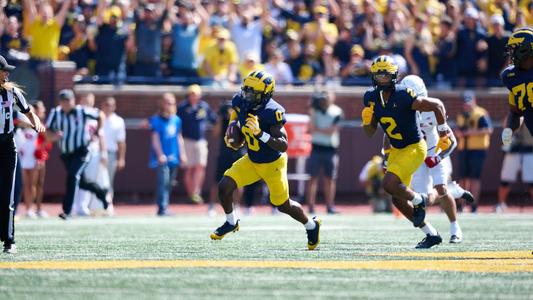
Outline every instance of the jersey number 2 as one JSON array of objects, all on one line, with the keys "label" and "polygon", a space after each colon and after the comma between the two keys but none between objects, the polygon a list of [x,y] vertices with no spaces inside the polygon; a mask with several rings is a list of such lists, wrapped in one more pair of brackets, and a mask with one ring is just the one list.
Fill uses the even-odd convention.
[{"label": "jersey number 2", "polygon": [[517,103],[518,109],[522,111],[525,110],[524,103],[524,99],[527,93],[527,95],[528,101],[533,108],[533,82],[531,82],[527,84],[527,88],[525,83],[523,83],[512,88],[512,93],[517,96]]},{"label": "jersey number 2", "polygon": [[382,117],[380,120],[381,123],[385,124],[389,124],[389,125],[386,130],[388,137],[394,139],[398,140],[402,140],[403,138],[401,134],[399,133],[394,133],[392,132],[396,129],[397,125],[396,121],[393,118],[389,117]]},{"label": "jersey number 2", "polygon": [[245,127],[242,127],[242,131],[245,136],[247,142],[248,148],[248,149],[253,151],[257,151],[260,149],[259,142],[255,136],[252,133],[249,128]]}]

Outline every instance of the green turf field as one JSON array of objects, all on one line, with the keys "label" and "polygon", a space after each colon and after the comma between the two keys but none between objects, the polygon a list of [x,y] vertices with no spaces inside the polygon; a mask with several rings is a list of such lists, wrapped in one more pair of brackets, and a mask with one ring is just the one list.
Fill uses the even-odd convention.
[{"label": "green turf field", "polygon": [[316,251],[307,251],[304,228],[285,215],[241,217],[241,232],[228,235],[223,241],[211,241],[208,234],[224,221],[221,216],[212,219],[202,216],[157,217],[77,219],[66,222],[59,220],[22,220],[17,223],[17,244],[19,253],[15,255],[0,255],[0,299],[103,299],[162,299],[318,299],[322,298],[397,299],[533,299],[533,215],[462,215],[460,220],[466,241],[459,245],[448,244],[449,227],[444,215],[431,214],[429,218],[447,242],[428,251],[416,251],[412,248],[424,236],[404,220],[397,220],[388,215],[364,216],[359,215],[323,216],[321,243]]}]

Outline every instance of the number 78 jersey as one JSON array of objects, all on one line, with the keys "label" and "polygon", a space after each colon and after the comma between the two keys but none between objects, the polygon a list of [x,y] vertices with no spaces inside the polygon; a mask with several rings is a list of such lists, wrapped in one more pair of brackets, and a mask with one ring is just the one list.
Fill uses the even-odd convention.
[{"label": "number 78 jersey", "polygon": [[413,90],[397,84],[388,101],[384,103],[381,100],[378,90],[373,88],[364,93],[364,105],[367,107],[373,106],[374,116],[377,120],[389,139],[392,147],[400,149],[419,142],[422,137],[416,111],[412,109],[412,104],[416,99],[416,95]]},{"label": "number 78 jersey", "polygon": [[514,66],[511,65],[504,70],[501,75],[503,83],[509,90],[509,104],[515,107],[523,114],[525,123],[531,134],[533,134],[533,70],[526,71],[520,70]]},{"label": "number 78 jersey", "polygon": [[259,125],[261,130],[269,134],[271,134],[270,130],[272,126],[279,125],[283,126],[286,122],[285,113],[285,109],[278,103],[272,99],[269,100],[257,110],[247,110],[245,100],[237,93],[232,100],[232,105],[237,114],[239,122],[241,126],[241,130],[245,137],[248,155],[251,161],[255,163],[268,163],[277,160],[283,153],[273,149],[265,143],[264,143],[254,136],[245,125],[249,114],[253,115],[258,117]]}]

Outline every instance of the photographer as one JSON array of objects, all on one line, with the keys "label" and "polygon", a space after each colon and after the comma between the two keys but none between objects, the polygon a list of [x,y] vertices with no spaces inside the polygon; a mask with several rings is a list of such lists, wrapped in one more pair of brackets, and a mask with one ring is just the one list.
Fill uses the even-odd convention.
[{"label": "photographer", "polygon": [[323,191],[328,213],[332,214],[337,213],[334,208],[334,202],[336,187],[336,181],[338,166],[338,158],[337,151],[339,144],[339,123],[343,117],[342,109],[334,104],[334,94],[330,92],[317,92],[312,97],[312,106],[310,112],[311,121],[309,126],[312,137],[312,151],[307,163],[307,172],[311,177],[309,181],[307,197],[307,202],[309,206],[309,211],[313,214],[316,197],[318,177],[322,168],[324,177],[323,182]]}]

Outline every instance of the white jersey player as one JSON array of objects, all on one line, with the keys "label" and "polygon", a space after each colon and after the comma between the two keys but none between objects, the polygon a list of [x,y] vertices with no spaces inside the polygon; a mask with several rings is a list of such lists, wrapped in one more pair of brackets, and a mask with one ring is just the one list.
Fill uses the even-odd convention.
[{"label": "white jersey player", "polygon": [[[450,243],[460,243],[462,240],[462,231],[456,219],[457,215],[455,199],[463,198],[468,201],[473,201],[473,197],[469,192],[464,190],[455,182],[448,183],[452,170],[449,156],[453,151],[458,143],[452,133],[450,134],[451,146],[444,151],[438,148],[439,135],[436,127],[437,123],[436,118],[433,112],[419,112],[419,117],[420,127],[424,135],[427,145],[428,151],[425,163],[420,166],[413,176],[411,187],[415,192],[422,193],[427,193],[430,197],[430,203],[438,202],[447,215],[451,223],[450,234]],[[427,89],[422,79],[415,75],[408,75],[400,82],[415,91],[416,95],[427,97]]]}]

